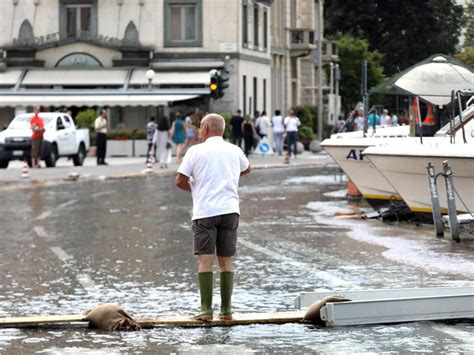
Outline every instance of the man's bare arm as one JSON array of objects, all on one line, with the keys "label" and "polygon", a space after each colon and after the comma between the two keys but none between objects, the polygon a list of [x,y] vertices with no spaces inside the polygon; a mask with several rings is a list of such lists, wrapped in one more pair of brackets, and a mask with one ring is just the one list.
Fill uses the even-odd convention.
[{"label": "man's bare arm", "polygon": [[240,176],[242,176],[250,173],[252,170],[251,166],[249,165],[247,169],[241,172]]},{"label": "man's bare arm", "polygon": [[191,192],[191,188],[189,184],[189,177],[180,173],[178,173],[177,177],[176,175],[175,183],[177,187],[185,191]]}]

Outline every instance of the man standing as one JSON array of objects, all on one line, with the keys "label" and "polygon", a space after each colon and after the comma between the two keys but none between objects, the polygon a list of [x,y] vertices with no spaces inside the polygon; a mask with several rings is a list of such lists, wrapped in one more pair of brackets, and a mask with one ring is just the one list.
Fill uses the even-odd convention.
[{"label": "man standing", "polygon": [[40,168],[40,162],[41,158],[42,148],[44,129],[44,123],[43,119],[39,116],[40,110],[40,106],[35,106],[34,110],[34,114],[30,121],[30,125],[32,130],[31,157],[32,161],[32,166],[36,168]]},{"label": "man standing", "polygon": [[235,115],[231,118],[230,123],[229,121],[232,131],[232,143],[238,145],[236,146],[241,147],[242,143],[242,124],[244,120],[241,110],[237,110]]},{"label": "man standing", "polygon": [[105,161],[106,152],[107,138],[107,110],[103,109],[102,108],[101,115],[96,118],[94,126],[95,127],[96,137],[97,153],[96,151],[97,161],[97,165],[109,165]]},{"label": "man standing", "polygon": [[223,117],[217,114],[209,114],[201,121],[201,134],[202,144],[195,145],[189,148],[178,170],[178,174],[176,178],[176,186],[181,189],[192,193],[193,203],[193,224],[194,254],[199,256],[199,269],[198,277],[201,302],[200,312],[194,319],[205,321],[212,320],[213,316],[212,304],[213,276],[212,268],[215,253],[216,254],[220,271],[220,283],[221,305],[220,318],[226,320],[232,319],[231,300],[233,288],[233,276],[232,257],[235,253],[240,211],[239,206],[238,185],[240,176],[247,174],[251,171],[250,165],[242,150],[223,140],[225,125]]}]

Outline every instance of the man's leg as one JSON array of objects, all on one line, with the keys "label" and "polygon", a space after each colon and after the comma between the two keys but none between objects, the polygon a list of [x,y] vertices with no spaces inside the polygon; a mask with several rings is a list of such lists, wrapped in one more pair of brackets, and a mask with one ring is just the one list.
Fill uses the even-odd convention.
[{"label": "man's leg", "polygon": [[213,282],[213,276],[212,267],[214,258],[214,254],[199,254],[199,265],[198,280],[201,302],[200,313],[194,317],[198,320],[207,321],[212,320],[213,316],[212,304]]},{"label": "man's leg", "polygon": [[228,320],[232,319],[232,309],[231,302],[233,290],[233,284],[234,276],[232,262],[232,257],[236,253],[237,231],[239,223],[239,215],[236,213],[221,216],[222,219],[217,231],[216,250],[218,257],[218,263],[220,270],[220,286],[221,300],[220,319],[224,320]]},{"label": "man's leg", "polygon": [[213,274],[212,269],[214,257],[217,231],[215,226],[216,218],[211,217],[193,221],[194,254],[199,256],[198,280],[201,302],[200,313],[193,318],[204,321],[212,320],[213,316],[212,304],[213,282]]},{"label": "man's leg", "polygon": [[96,151],[97,165],[100,165],[101,163],[100,157],[101,155],[101,134],[97,133],[96,136]]}]

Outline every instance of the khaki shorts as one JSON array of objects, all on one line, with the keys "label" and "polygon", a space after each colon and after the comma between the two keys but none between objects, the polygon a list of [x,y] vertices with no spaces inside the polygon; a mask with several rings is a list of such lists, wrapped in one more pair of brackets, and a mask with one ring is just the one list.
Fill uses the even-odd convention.
[{"label": "khaki shorts", "polygon": [[212,217],[194,220],[192,225],[194,244],[194,255],[205,254],[215,254],[219,256],[229,257],[235,255],[236,250],[237,232],[239,221],[239,214],[235,213],[222,215]]},{"label": "khaki shorts", "polygon": [[31,158],[34,159],[41,159],[41,154],[43,139],[43,137],[40,137],[32,139],[31,152]]}]

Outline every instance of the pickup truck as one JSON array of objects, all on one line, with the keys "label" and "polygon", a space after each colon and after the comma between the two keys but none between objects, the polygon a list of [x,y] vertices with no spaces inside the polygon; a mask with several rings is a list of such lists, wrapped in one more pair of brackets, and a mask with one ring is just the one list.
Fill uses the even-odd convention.
[{"label": "pickup truck", "polygon": [[[42,150],[42,160],[44,160],[47,167],[54,167],[57,160],[61,157],[68,157],[72,159],[75,166],[82,166],[90,146],[89,129],[76,129],[73,120],[68,114],[57,112],[49,112],[38,114],[44,120],[45,128]],[[32,131],[29,123],[34,113],[24,113],[16,116],[6,129],[0,133],[0,168],[7,168],[11,160],[25,160],[31,166],[31,141]]]}]

